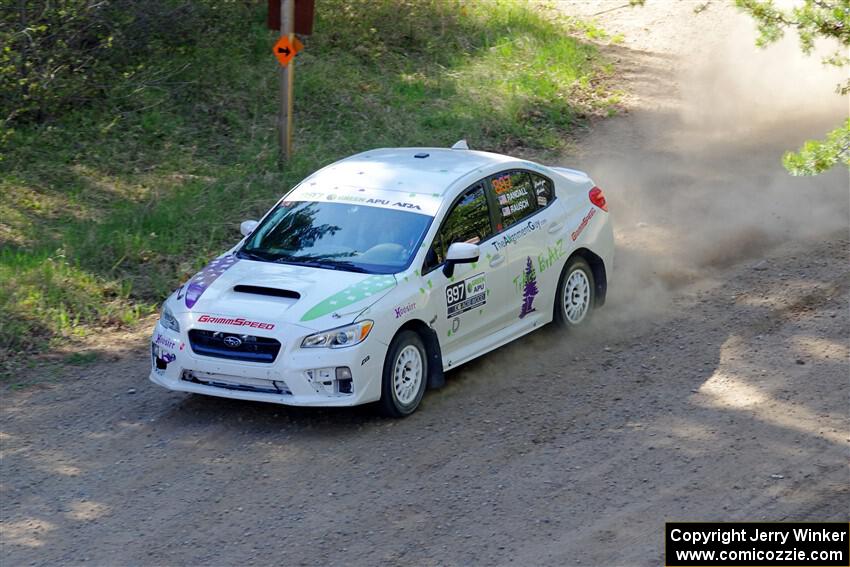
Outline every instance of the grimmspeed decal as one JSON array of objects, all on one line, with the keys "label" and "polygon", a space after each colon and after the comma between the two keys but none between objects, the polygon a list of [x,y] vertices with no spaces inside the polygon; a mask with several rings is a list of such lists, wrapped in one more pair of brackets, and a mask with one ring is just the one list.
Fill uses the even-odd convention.
[{"label": "grimmspeed decal", "polygon": [[445,289],[447,305],[447,317],[452,318],[465,312],[483,306],[486,302],[486,277],[484,272],[465,279],[465,280],[448,285]]},{"label": "grimmspeed decal", "polygon": [[272,330],[276,326],[272,323],[269,323],[247,320],[243,318],[218,317],[204,314],[198,318],[198,323],[208,323],[225,325],[240,326],[263,329]]},{"label": "grimmspeed decal", "polygon": [[577,239],[593,217],[596,212],[596,208],[591,208],[589,212],[583,218],[576,230],[571,233],[571,237],[573,241],[577,240]]}]

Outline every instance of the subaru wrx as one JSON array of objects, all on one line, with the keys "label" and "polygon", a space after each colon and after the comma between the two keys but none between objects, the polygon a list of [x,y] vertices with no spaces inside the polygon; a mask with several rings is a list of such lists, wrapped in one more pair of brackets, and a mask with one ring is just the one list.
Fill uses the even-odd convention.
[{"label": "subaru wrx", "polygon": [[242,240],[177,289],[165,302],[152,337],[150,380],[171,390],[300,406],[349,406],[377,401],[388,415],[405,416],[417,409],[427,388],[443,385],[444,373],[551,322],[564,329],[580,326],[604,303],[615,248],[605,195],[584,172],[471,149],[462,141],[451,148],[382,148],[351,156],[315,172],[284,195],[261,220],[241,223]]}]

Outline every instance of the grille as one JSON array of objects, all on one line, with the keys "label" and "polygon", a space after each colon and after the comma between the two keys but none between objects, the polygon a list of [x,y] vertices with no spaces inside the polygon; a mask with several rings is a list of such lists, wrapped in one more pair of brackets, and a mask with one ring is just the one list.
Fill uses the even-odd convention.
[{"label": "grille", "polygon": [[214,374],[184,370],[181,376],[181,380],[203,385],[232,390],[284,395],[292,396],[292,392],[283,380],[265,380],[223,375]]},{"label": "grille", "polygon": [[[195,354],[206,356],[234,360],[264,363],[273,363],[280,350],[281,344],[278,340],[271,338],[196,329],[191,329],[189,333],[190,345]],[[239,346],[228,346],[225,341],[229,337],[234,337],[240,341]]]}]

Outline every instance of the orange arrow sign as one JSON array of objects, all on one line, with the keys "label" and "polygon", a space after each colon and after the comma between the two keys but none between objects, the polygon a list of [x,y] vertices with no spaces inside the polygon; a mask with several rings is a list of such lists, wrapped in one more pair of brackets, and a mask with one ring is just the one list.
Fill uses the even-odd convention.
[{"label": "orange arrow sign", "polygon": [[295,37],[291,43],[288,36],[284,35],[276,42],[273,48],[273,52],[282,67],[286,67],[297,53],[303,48],[303,44]]}]

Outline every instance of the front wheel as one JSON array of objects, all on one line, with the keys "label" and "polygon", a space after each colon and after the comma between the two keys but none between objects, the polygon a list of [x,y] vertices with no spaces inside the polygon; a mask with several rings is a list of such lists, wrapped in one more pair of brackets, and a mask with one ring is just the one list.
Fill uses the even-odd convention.
[{"label": "front wheel", "polygon": [[560,328],[569,329],[577,327],[588,320],[595,302],[595,284],[591,268],[583,258],[577,256],[569,261],[562,272],[559,280],[554,309],[554,321]]},{"label": "front wheel", "polygon": [[381,406],[384,413],[392,417],[404,417],[414,412],[420,403],[425,391],[428,372],[428,360],[425,346],[418,334],[412,331],[403,331],[396,336],[389,347],[383,370]]}]

